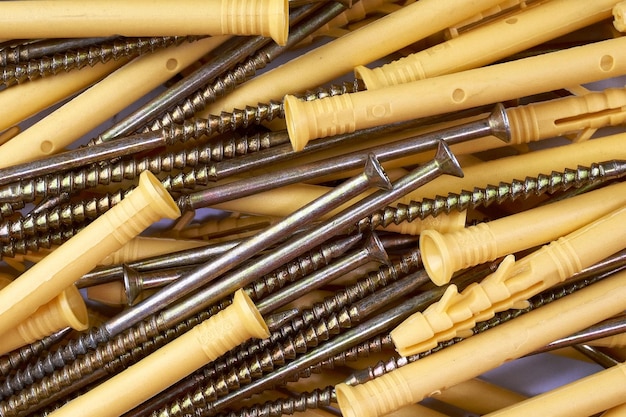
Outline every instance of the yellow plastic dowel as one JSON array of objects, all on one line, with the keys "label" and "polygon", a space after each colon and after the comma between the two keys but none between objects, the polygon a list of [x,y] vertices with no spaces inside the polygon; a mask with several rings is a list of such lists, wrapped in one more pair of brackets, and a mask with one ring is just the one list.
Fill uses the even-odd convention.
[{"label": "yellow plastic dowel", "polygon": [[87,415],[95,417],[108,417],[119,416],[226,352],[251,338],[269,338],[269,331],[259,312],[243,290],[239,290],[235,295],[232,305],[209,319],[194,327],[189,331],[132,366],[50,414],[56,417],[64,416],[73,417],[80,415]]},{"label": "yellow plastic dowel", "polygon": [[615,0],[602,0],[591,2],[584,0],[554,0],[533,5],[513,14],[507,14],[495,21],[462,34],[455,38],[371,70],[361,65],[355,68],[356,76],[362,79],[368,89],[376,89],[392,85],[401,84],[483,66],[525,50],[610,17]]},{"label": "yellow plastic dowel", "polygon": [[626,73],[626,59],[617,52],[626,47],[626,37],[613,39],[536,56],[384,88],[334,96],[306,102],[289,95],[285,97],[285,114],[288,132],[294,149],[300,150],[312,139],[352,132],[361,129],[480,106],[618,76]]},{"label": "yellow plastic dowel", "polygon": [[0,335],[19,324],[44,304],[51,300],[86,273],[95,267],[101,259],[118,249],[153,223],[162,218],[177,218],[181,213],[175,202],[157,178],[146,170],[140,175],[139,185],[122,201],[59,247],[0,291]]},{"label": "yellow plastic dowel", "polygon": [[544,415],[554,417],[586,417],[622,404],[626,395],[626,364],[619,364],[610,368],[580,379],[573,382],[494,412],[485,415],[485,417],[525,417],[531,415]]},{"label": "yellow plastic dowel", "polygon": [[506,362],[528,354],[554,340],[569,335],[621,312],[626,308],[626,271],[615,275],[505,323],[401,367],[364,384],[352,387],[342,384],[336,386],[337,398],[342,414],[347,417],[372,417],[384,415],[405,405],[416,403],[429,396],[435,396],[448,387],[477,376]]},{"label": "yellow plastic dowel", "polygon": [[8,128],[19,123],[58,102],[91,85],[122,66],[128,62],[128,58],[121,58],[104,63],[96,63],[93,67],[89,66],[76,70],[57,74],[53,77],[40,78],[29,82],[13,86],[0,91],[0,130]]},{"label": "yellow plastic dowel", "polygon": [[450,233],[441,233],[435,230],[425,230],[420,236],[420,246],[425,269],[433,282],[438,285],[447,284],[456,271],[480,264],[508,254],[514,253],[537,246],[556,239],[606,214],[623,206],[626,202],[626,182],[614,185],[550,204],[491,221],[482,223]]},{"label": "yellow plastic dowel", "polygon": [[[59,295],[39,309],[19,325],[2,335],[0,339],[0,354],[4,354],[25,345],[33,342],[64,328],[69,327],[79,331],[87,330],[89,323],[86,306],[80,293],[76,287],[72,285]],[[1,275],[0,286],[3,288],[13,280]]]},{"label": "yellow plastic dowel", "polygon": [[0,146],[0,167],[6,167],[43,158],[62,151],[69,145],[121,111],[125,108],[169,79],[229,38],[222,36],[203,39],[196,42],[169,47],[151,54],[142,55],[116,71],[21,133],[4,145]]},{"label": "yellow plastic dowel", "polygon": [[296,58],[245,83],[229,94],[206,107],[198,116],[205,117],[209,114],[218,114],[222,111],[231,111],[235,108],[243,108],[247,105],[255,106],[260,102],[280,99],[286,94],[292,94],[316,87],[352,71],[355,66],[369,63],[386,56],[443,29],[497,4],[503,0],[448,0],[444,3],[438,0],[421,0],[403,7],[394,12]]},{"label": "yellow plastic dowel", "polygon": [[438,342],[449,340],[455,337],[469,336],[468,332],[479,322],[493,317],[495,313],[512,308],[523,308],[529,298],[563,281],[584,269],[623,249],[626,245],[626,206],[622,207],[552,242],[518,261],[511,255],[507,255],[496,271],[478,283],[471,284],[460,293],[455,285],[450,285],[439,301],[429,306],[426,310],[414,314],[394,329],[390,334],[398,352],[405,356],[419,353],[435,347]]},{"label": "yellow plastic dowel", "polygon": [[285,45],[288,33],[288,2],[283,0],[161,0],[156,3],[152,0],[135,0],[131,2],[100,0],[81,1],[65,0],[36,1],[16,1],[0,3],[0,37],[8,34],[18,39],[79,37],[134,36],[142,37],[159,36],[216,35],[259,35],[272,37],[279,45]]}]

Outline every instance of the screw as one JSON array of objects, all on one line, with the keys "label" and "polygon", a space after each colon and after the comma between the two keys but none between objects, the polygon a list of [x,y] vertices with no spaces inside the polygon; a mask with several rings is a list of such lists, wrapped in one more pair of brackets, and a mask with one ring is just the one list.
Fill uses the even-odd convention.
[{"label": "screw", "polygon": [[381,161],[385,161],[434,148],[443,140],[448,144],[461,142],[492,134],[505,139],[508,133],[508,124],[503,106],[499,105],[488,117],[476,121],[407,139],[349,154],[330,158],[317,162],[310,163],[272,173],[257,176],[253,178],[234,182],[183,196],[179,200],[179,206],[191,210],[250,195],[262,191],[307,180],[329,174],[355,168],[361,165],[369,153],[373,153]]},{"label": "screw", "polygon": [[[99,346],[97,340],[102,337],[97,330],[82,334],[79,338],[26,368],[17,372],[15,376],[6,380],[2,387],[3,395],[7,397],[29,385],[28,389],[11,398],[4,406],[0,403],[0,410],[5,412],[32,411],[33,407],[44,406],[48,399],[62,394],[66,395],[73,390],[102,377],[116,372],[140,359],[228,305],[223,301],[218,304],[180,323],[159,323],[154,320],[143,322],[137,327],[114,337],[111,341]],[[253,297],[257,297],[259,293],[270,292],[283,286],[285,282],[294,281],[329,262],[349,249],[360,237],[351,236],[323,246],[306,256],[301,257],[249,286],[243,290]],[[52,374],[47,378],[42,378],[46,374]],[[58,371],[53,370],[63,368]]]},{"label": "screw", "polygon": [[[215,368],[206,369],[188,378],[174,390],[181,392],[190,392],[183,397],[176,400],[160,410],[157,415],[164,413],[171,417],[202,406],[229,393],[234,393],[243,385],[249,384],[285,364],[286,359],[294,359],[306,353],[309,348],[318,346],[323,341],[329,340],[331,336],[339,333],[345,328],[350,328],[381,307],[391,304],[398,298],[410,293],[428,281],[425,271],[420,271],[394,283],[342,310],[319,319],[304,329],[293,331],[290,326],[286,326],[287,335],[280,331],[270,337],[274,341],[262,344],[264,348],[248,349],[249,355],[236,362],[229,361],[222,375],[212,372]],[[172,390],[163,397],[170,398],[174,397]],[[324,345],[335,344],[335,337]],[[155,400],[150,407],[154,410]]]},{"label": "screw", "polygon": [[[381,167],[374,158],[369,158],[363,173],[344,183],[333,190],[276,223],[236,246],[220,257],[199,267],[175,282],[162,289],[156,294],[138,304],[131,309],[121,313],[105,324],[107,333],[111,335],[116,334],[157,311],[164,305],[168,305],[174,301],[186,295],[191,291],[241,264],[252,256],[268,246],[281,240],[287,235],[299,229],[324,213],[344,203],[365,189],[373,185],[386,187],[390,185]],[[318,239],[316,243],[293,255],[298,255],[322,242]],[[267,273],[285,262],[281,262],[263,272]],[[255,279],[251,279],[237,286],[242,287]]]},{"label": "screw", "polygon": [[[176,105],[173,111],[169,111],[158,126],[167,126],[172,119],[183,121],[180,117],[170,117],[182,109],[186,119],[205,106],[209,101],[213,101],[218,94],[226,94],[228,86],[233,87],[255,74],[256,70],[265,67],[270,61],[283,52],[290,46],[304,38],[345,9],[342,4],[325,5],[325,14],[321,14],[319,20],[312,19],[291,29],[285,47],[271,46],[263,49],[249,58],[235,70],[229,72],[208,88],[204,88],[210,81],[241,60],[251,55],[269,42],[268,38],[258,36],[244,40],[238,39],[228,42],[212,54],[215,58],[184,79],[180,81],[159,96],[155,98],[100,135],[98,141],[106,141],[138,130],[144,125],[148,124],[155,114],[162,113]],[[320,4],[309,4],[295,9],[290,12],[289,20],[291,24],[296,24],[301,20],[315,13]],[[184,100],[182,105],[177,104]],[[217,88],[210,88],[217,85]]]},{"label": "screw", "polygon": [[391,190],[375,192],[352,206],[332,217],[325,222],[307,232],[297,236],[275,249],[260,261],[247,263],[244,267],[229,274],[202,290],[192,295],[184,301],[162,313],[166,321],[175,320],[175,316],[179,315],[183,317],[196,309],[200,309],[219,299],[223,295],[231,292],[243,286],[292,258],[344,230],[354,223],[355,219],[359,219],[392,202],[409,191],[442,174],[462,175],[458,162],[450,152],[448,147],[444,142],[440,142],[435,158],[431,161],[417,168],[396,182]]},{"label": "screw", "polygon": [[317,272],[297,281],[293,284],[284,288],[280,291],[266,297],[256,304],[258,309],[261,314],[266,314],[275,310],[302,296],[304,294],[322,286],[358,267],[372,261],[387,264],[389,261],[387,255],[380,241],[375,234],[371,234],[366,239],[364,244],[361,248],[346,255],[337,261],[318,271]]},{"label": "screw", "polygon": [[437,196],[433,199],[425,199],[420,202],[412,202],[407,205],[398,203],[396,209],[388,207],[376,213],[360,223],[357,230],[364,231],[367,224],[367,228],[420,218],[422,219],[428,216],[436,216],[441,213],[449,213],[454,210],[460,211],[481,206],[487,206],[495,202],[514,201],[519,198],[526,198],[568,189],[572,187],[578,188],[590,184],[620,178],[626,175],[626,161],[613,160],[604,162],[592,164],[588,167],[580,166],[575,169],[566,169],[562,172],[553,171],[549,174],[540,174],[536,177],[527,177],[523,180],[515,180],[509,183],[501,181],[497,186],[489,185],[484,188],[475,188],[471,191],[463,191],[459,193],[449,193],[447,197]]},{"label": "screw", "polygon": [[261,379],[255,381],[213,402],[197,408],[194,412],[198,415],[213,415],[217,412],[241,399],[274,385],[278,382],[286,379],[287,377],[338,353],[353,345],[365,340],[374,335],[387,330],[408,316],[410,311],[416,311],[417,304],[413,298],[397,306],[390,309],[335,337],[333,343],[321,345],[302,356],[277,369]]},{"label": "screw", "polygon": [[57,39],[47,39],[25,44],[21,44],[0,49],[0,66],[6,66],[10,64],[15,64],[41,58],[45,56],[58,54],[70,50],[74,50],[91,46],[95,44],[99,44],[116,39],[116,37],[109,37],[107,38],[79,38]]},{"label": "screw", "polygon": [[40,176],[58,171],[67,170],[88,164],[137,152],[153,149],[162,145],[172,144],[170,140],[159,132],[149,132],[149,133],[130,136],[126,138],[119,139],[111,143],[104,143],[96,146],[80,148],[58,154],[39,160],[0,169],[0,185],[5,185],[18,180]]},{"label": "screw", "polygon": [[[165,48],[172,45],[178,45],[182,43],[199,39],[199,37],[154,37],[152,38],[116,38],[112,41],[86,48],[82,48],[49,57],[43,56],[36,60],[10,65],[3,64],[0,73],[0,85],[9,86],[31,80],[56,74],[61,71],[68,72],[73,69],[81,68],[87,65],[92,66],[98,62],[105,63],[112,59],[116,60],[122,57],[139,55]],[[0,61],[7,60],[11,51],[7,50],[0,53]],[[12,59],[16,58],[14,49]],[[22,52],[24,47],[16,53]]]},{"label": "screw", "polygon": [[[392,265],[383,265],[377,270],[360,279],[356,283],[336,292],[322,302],[316,303],[309,309],[302,311],[298,317],[294,317],[291,323],[272,331],[270,338],[257,341],[240,348],[204,367],[203,374],[205,379],[211,378],[243,361],[257,352],[264,351],[281,340],[289,337],[323,319],[374,293],[379,289],[407,275],[417,268],[421,263],[418,249],[413,249],[405,254]],[[149,410],[153,410],[163,406],[179,394],[187,391],[196,384],[193,380],[188,379],[176,385],[176,389],[172,389],[150,402],[138,408],[143,412],[139,415],[145,415]],[[422,280],[414,280],[416,285],[422,285],[428,281],[427,275],[423,275]]]}]

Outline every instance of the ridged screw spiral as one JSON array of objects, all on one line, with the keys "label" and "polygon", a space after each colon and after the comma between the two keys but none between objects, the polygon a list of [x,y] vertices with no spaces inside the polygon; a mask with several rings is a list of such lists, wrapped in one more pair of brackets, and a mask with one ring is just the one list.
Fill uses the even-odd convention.
[{"label": "ridged screw spiral", "polygon": [[397,204],[397,207],[387,207],[360,221],[355,229],[361,232],[394,224],[399,224],[404,221],[411,221],[454,211],[461,211],[471,208],[510,201],[566,190],[573,187],[578,188],[597,182],[621,177],[626,174],[626,164],[622,161],[607,161],[609,162],[593,163],[588,167],[580,166],[575,169],[565,169],[561,172],[554,171],[549,174],[540,174],[536,177],[527,177],[523,180],[514,180],[510,182],[501,182],[497,185],[489,185],[483,188],[476,187],[471,191],[464,190],[459,193],[449,193],[447,197],[437,196],[432,199],[426,198],[419,202],[412,201],[408,204]]},{"label": "ridged screw spiral", "polygon": [[[195,41],[197,37],[152,37],[150,38],[118,38],[112,41],[89,47],[67,51],[63,53],[26,62],[2,66],[0,72],[0,85],[8,86],[43,77],[54,75],[60,72],[67,72],[87,66],[93,66],[97,63],[104,63],[124,57],[140,55],[151,52],[188,41]],[[0,54],[0,61],[8,61],[9,50],[2,50]]]},{"label": "ridged screw spiral", "polygon": [[304,392],[293,398],[283,398],[261,404],[255,404],[248,407],[220,415],[220,417],[279,417],[283,415],[290,415],[296,412],[302,412],[311,409],[317,409],[324,406],[328,406],[337,401],[336,400],[333,386],[328,386],[323,388],[313,390],[309,392]]},{"label": "ridged screw spiral", "polygon": [[[99,333],[92,331],[85,336],[80,336],[78,340],[70,342],[67,346],[23,370],[18,370],[14,376],[7,379],[2,387],[3,399],[21,390],[17,395],[0,404],[0,409],[5,417],[29,410],[51,394],[71,385],[87,375],[99,369],[105,369],[112,374],[132,364],[228,305],[225,300],[218,305],[198,314],[170,328],[160,324],[156,318],[141,323],[109,341],[100,345],[95,340],[105,340]],[[333,259],[344,253],[348,246],[341,242],[322,245],[262,278],[245,288],[253,300],[263,293],[270,293],[295,280],[327,264]],[[42,377],[47,374],[52,374],[47,378]]]}]

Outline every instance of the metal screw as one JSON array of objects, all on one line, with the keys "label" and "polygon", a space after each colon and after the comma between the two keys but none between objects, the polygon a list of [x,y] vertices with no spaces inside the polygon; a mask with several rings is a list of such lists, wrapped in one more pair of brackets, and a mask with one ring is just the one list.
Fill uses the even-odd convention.
[{"label": "metal screw", "polygon": [[92,163],[133,153],[149,150],[161,146],[171,144],[171,140],[160,132],[150,132],[119,139],[111,143],[105,143],[88,148],[84,147],[54,155],[43,159],[0,169],[0,185],[10,184],[15,181],[40,176],[59,171],[67,170]]},{"label": "metal screw", "polygon": [[0,66],[6,66],[10,64],[15,64],[41,58],[48,55],[55,55],[70,50],[74,50],[114,40],[117,37],[109,37],[107,38],[79,38],[57,39],[49,39],[11,46],[0,49]]},{"label": "metal screw", "polygon": [[383,225],[408,221],[418,218],[422,219],[428,216],[437,216],[438,214],[464,210],[506,201],[513,201],[543,194],[566,190],[572,187],[578,188],[593,183],[602,182],[623,177],[626,173],[626,161],[613,160],[592,164],[588,167],[580,166],[575,169],[566,169],[561,172],[554,171],[549,174],[540,174],[536,177],[527,177],[523,180],[514,180],[510,183],[501,182],[497,185],[489,185],[484,188],[475,187],[472,191],[462,191],[458,193],[448,193],[447,197],[437,196],[432,199],[426,198],[420,202],[411,201],[409,205],[397,204],[397,208],[387,207],[359,223],[358,231],[361,231]]},{"label": "metal screw", "polygon": [[[70,51],[50,57],[43,56],[38,59],[12,65],[0,64],[3,68],[0,72],[0,85],[9,86],[42,77],[50,76],[62,71],[68,72],[73,69],[81,68],[87,65],[92,66],[99,62],[105,63],[112,59],[116,60],[122,57],[134,56],[143,54],[167,47],[197,40],[201,37],[155,37],[151,38],[115,38],[111,41],[102,44]],[[20,59],[19,55],[24,53],[25,49],[22,47],[16,51],[5,50],[0,55],[0,61]]]},{"label": "metal screw", "polygon": [[315,273],[303,278],[275,293],[263,299],[257,303],[257,308],[261,314],[266,314],[275,310],[302,296],[306,293],[320,287],[329,282],[360,266],[372,261],[387,264],[389,260],[382,244],[375,234],[371,234],[365,241],[364,245],[359,249],[344,256],[340,259]]},{"label": "metal screw", "polygon": [[266,190],[315,178],[337,172],[353,169],[361,165],[368,154],[373,153],[382,162],[435,148],[440,142],[444,141],[448,144],[457,143],[489,135],[495,135],[504,139],[508,138],[508,124],[503,106],[499,105],[488,117],[472,122],[431,133],[352,153],[348,155],[338,156],[269,174],[259,175],[253,178],[233,182],[228,184],[189,194],[182,197],[178,200],[179,207],[189,209],[204,207],[242,197]]},{"label": "metal screw", "polygon": [[[160,314],[165,321],[176,321],[177,316],[184,317],[197,309],[210,305],[224,295],[228,294],[245,285],[297,255],[324,241],[349,227],[359,219],[380,208],[394,201],[399,197],[442,174],[462,175],[458,163],[444,142],[440,142],[439,148],[433,160],[417,168],[396,182],[391,190],[375,192],[352,206],[346,209],[305,233],[295,237],[276,248],[260,261],[248,263],[243,267],[220,278],[221,279]],[[212,274],[210,269],[203,274]]]}]

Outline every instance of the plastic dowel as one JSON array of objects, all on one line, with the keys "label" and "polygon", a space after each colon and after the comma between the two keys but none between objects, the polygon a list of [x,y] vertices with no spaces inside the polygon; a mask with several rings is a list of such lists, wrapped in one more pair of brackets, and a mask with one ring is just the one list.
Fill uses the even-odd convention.
[{"label": "plastic dowel", "polygon": [[38,308],[52,299],[90,270],[94,268],[101,259],[118,249],[153,223],[162,218],[176,218],[181,214],[176,204],[160,182],[153,174],[146,171],[141,174],[139,184],[125,199],[36,264],[6,287],[0,291],[0,335],[22,322]]},{"label": "plastic dowel", "polygon": [[373,69],[360,66],[355,68],[356,78],[361,78],[369,90],[395,85],[483,66],[494,62],[610,17],[615,0],[602,0],[591,3],[585,0],[555,0],[534,5],[513,14],[507,14],[493,22],[481,26],[452,39],[403,58]]},{"label": "plastic dowel", "polygon": [[248,0],[244,2],[233,0],[162,0],[157,3],[151,0],[135,0],[130,2],[99,0],[84,2],[77,2],[70,0],[35,1],[1,2],[0,7],[0,37],[10,33],[12,37],[25,39],[40,38],[106,37],[114,35],[132,37],[204,35],[259,35],[272,37],[277,43],[282,44],[286,42],[288,31],[288,2],[284,0]]},{"label": "plastic dowel", "polygon": [[435,347],[439,342],[465,336],[476,323],[491,318],[497,312],[513,308],[523,308],[529,298],[563,281],[584,269],[623,249],[626,245],[626,207],[623,206],[575,231],[557,239],[518,261],[511,255],[506,257],[495,272],[478,283],[472,284],[459,293],[455,285],[449,286],[440,301],[431,305],[425,310],[410,317],[391,332],[391,337],[399,353],[406,356],[419,353]]},{"label": "plastic dowel", "polygon": [[269,330],[252,302],[242,290],[238,290],[235,295],[232,305],[198,325],[134,365],[117,374],[105,382],[50,414],[56,417],[86,415],[97,417],[108,417],[119,416],[213,360],[251,338],[269,338]]},{"label": "plastic dowel", "polygon": [[420,245],[425,268],[432,281],[439,286],[449,282],[453,274],[457,271],[489,261],[494,260],[499,257],[534,247],[556,239],[569,233],[602,216],[623,206],[626,202],[626,182],[591,192],[488,222],[484,222],[452,233],[441,233],[435,230],[425,230],[420,237]]},{"label": "plastic dowel", "polygon": [[626,60],[617,53],[626,46],[626,37],[613,39],[536,56],[389,87],[341,95],[305,102],[291,95],[285,97],[285,114],[289,136],[300,150],[310,140],[406,120],[461,110],[573,86],[618,76],[626,73]]},{"label": "plastic dowel", "polygon": [[[66,327],[70,327],[78,331],[87,330],[89,323],[87,309],[81,294],[73,284],[48,303],[42,306],[33,314],[14,328],[3,334],[0,340],[0,354],[4,354],[25,345],[36,341]],[[0,276],[0,286],[5,287],[13,280]]]},{"label": "plastic dowel", "polygon": [[65,147],[71,144],[145,95],[196,61],[228,38],[223,36],[203,39],[195,42],[170,47],[154,53],[141,56],[116,71],[15,137],[4,145],[0,146],[0,167],[6,167],[39,159],[63,151]]},{"label": "plastic dowel", "polygon": [[616,275],[482,333],[462,341],[438,352],[390,372],[367,383],[353,387],[342,384],[336,386],[337,397],[342,414],[347,417],[371,417],[384,415],[405,405],[416,403],[429,396],[435,396],[447,387],[477,376],[504,363],[530,353],[557,338],[566,336],[623,311],[626,307],[626,271]]},{"label": "plastic dowel", "polygon": [[256,106],[258,102],[281,99],[285,94],[298,93],[318,86],[351,72],[355,66],[373,62],[465,19],[481,11],[497,4],[503,0],[476,0],[469,2],[465,0],[449,0],[444,3],[438,0],[420,0],[404,7],[390,14],[296,58],[247,82],[228,95],[207,106],[199,115],[204,118],[209,114],[218,114],[222,111],[231,111],[235,108],[243,108],[247,105]]}]

